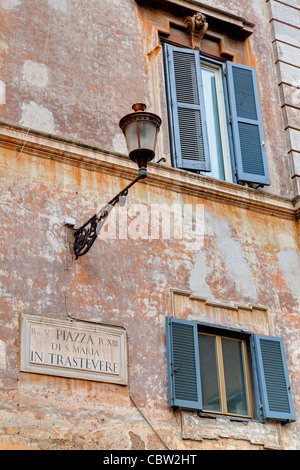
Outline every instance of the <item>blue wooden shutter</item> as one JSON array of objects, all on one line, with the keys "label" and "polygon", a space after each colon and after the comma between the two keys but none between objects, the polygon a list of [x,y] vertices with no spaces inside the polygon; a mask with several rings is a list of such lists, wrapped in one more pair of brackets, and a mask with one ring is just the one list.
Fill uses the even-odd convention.
[{"label": "blue wooden shutter", "polygon": [[259,381],[263,410],[263,417],[281,420],[288,420],[295,421],[295,415],[288,373],[284,344],[282,338],[254,334],[255,355],[257,362],[258,377]]},{"label": "blue wooden shutter", "polygon": [[264,185],[269,185],[270,181],[267,160],[259,98],[257,81],[255,68],[230,62],[227,62],[227,78],[232,131],[237,172],[237,180],[256,183]]},{"label": "blue wooden shutter", "polygon": [[169,402],[170,406],[180,407],[188,409],[200,410],[203,408],[202,403],[202,397],[200,373],[200,366],[198,346],[198,338],[197,323],[168,317],[167,316],[166,321],[167,342],[168,364],[169,394]]},{"label": "blue wooden shutter", "polygon": [[169,114],[170,128],[172,151],[175,166],[179,168],[191,170],[211,171],[204,102],[199,51],[181,48],[165,44],[164,47],[166,76],[168,96]]}]

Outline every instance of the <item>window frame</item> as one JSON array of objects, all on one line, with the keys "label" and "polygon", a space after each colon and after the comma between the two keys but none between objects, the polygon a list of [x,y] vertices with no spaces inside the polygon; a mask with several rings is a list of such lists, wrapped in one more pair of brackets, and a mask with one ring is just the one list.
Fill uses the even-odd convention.
[{"label": "window frame", "polygon": [[[245,339],[249,368],[249,375],[251,383],[252,398],[250,403],[252,412],[252,418],[239,416],[231,413],[228,418],[239,420],[255,420],[274,419],[281,422],[292,422],[296,420],[292,391],[289,376],[287,360],[283,338],[273,336],[269,336],[230,327],[205,323],[199,321],[179,319],[174,317],[166,317],[166,330],[167,360],[169,391],[169,406],[175,409],[179,408],[197,411],[199,415],[209,415],[216,418],[216,414],[204,412],[202,391],[198,331],[207,332],[226,337],[241,339]],[[225,416],[222,412],[217,414],[221,416]]]},{"label": "window frame", "polygon": [[[230,136],[230,125],[227,89],[225,65],[223,62],[211,59],[205,56],[200,53],[200,59],[201,69],[213,70],[217,73],[215,74],[216,80],[216,91],[217,97],[218,113],[220,128],[222,149],[225,178],[223,181],[231,183],[236,183],[237,181],[235,175],[235,165],[233,155],[233,148],[230,144],[231,137]],[[209,172],[204,172],[200,171],[200,174],[220,180],[218,178],[210,176]],[[211,154],[211,163],[213,158]],[[206,113],[208,112],[206,108]]]},{"label": "window frame", "polygon": [[[259,85],[255,68],[238,62],[224,61],[207,57],[198,50],[172,43],[163,40],[163,52],[170,141],[173,167],[200,174],[218,181],[224,181],[222,177],[210,175],[211,171],[210,145],[208,139],[208,131],[206,123],[206,113],[204,100],[201,68],[203,61],[220,66],[222,71],[224,106],[219,107],[219,111],[225,107],[225,118],[224,111],[217,113],[222,125],[222,157],[225,171],[225,182],[244,185],[248,184],[252,187],[263,187],[270,184],[270,178],[263,126],[262,113],[259,94]],[[178,101],[177,89],[187,89],[188,77],[181,73],[176,75],[174,64],[174,54],[185,54],[194,58],[197,71],[195,75],[199,92],[201,123],[201,137],[194,137],[199,135],[198,125],[193,119],[187,120],[186,115],[182,122],[182,128],[179,122],[179,111],[184,105]],[[203,152],[192,153],[195,142],[202,142]],[[192,143],[191,148],[187,151],[189,138]],[[251,111],[255,108],[255,117]],[[224,130],[224,123],[228,125]],[[249,107],[249,113],[245,113]],[[241,79],[237,80],[238,75]]]},{"label": "window frame", "polygon": [[[203,413],[217,415],[240,418],[253,419],[254,414],[253,411],[253,393],[252,391],[253,387],[249,364],[250,360],[248,350],[246,343],[246,337],[237,338],[223,332],[221,334],[201,331],[201,325],[198,323],[198,335],[207,335],[216,338],[216,353],[219,389],[220,391],[221,411],[206,410],[203,406]],[[246,415],[238,413],[234,413],[228,412],[225,380],[226,380],[224,368],[224,362],[222,348],[222,338],[240,342],[242,346],[244,375],[245,375],[245,389],[247,401],[248,414]],[[201,362],[201,357],[199,359]]]}]

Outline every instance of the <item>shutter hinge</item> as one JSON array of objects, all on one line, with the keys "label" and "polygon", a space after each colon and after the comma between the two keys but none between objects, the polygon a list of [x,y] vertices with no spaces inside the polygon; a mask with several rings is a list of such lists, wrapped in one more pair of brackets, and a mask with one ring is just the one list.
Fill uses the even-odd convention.
[{"label": "shutter hinge", "polygon": [[259,406],[260,415],[263,417],[263,407],[261,403]]},{"label": "shutter hinge", "polygon": [[266,147],[265,142],[263,139],[262,143],[262,147],[265,148]]}]

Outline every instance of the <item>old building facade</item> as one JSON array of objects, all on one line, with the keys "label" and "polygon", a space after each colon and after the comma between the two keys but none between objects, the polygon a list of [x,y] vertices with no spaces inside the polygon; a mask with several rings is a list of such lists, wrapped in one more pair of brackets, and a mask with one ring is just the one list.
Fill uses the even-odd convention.
[{"label": "old building facade", "polygon": [[[2,0],[0,50],[0,183],[1,187],[0,350],[0,449],[12,449],[233,450],[299,449],[300,262],[299,245],[300,186],[300,7],[297,0],[73,0]],[[137,167],[129,158],[119,121],[135,103],[143,103],[162,120],[154,160],[148,164],[148,178],[135,184],[129,191],[124,205],[116,205],[90,251],[75,261],[73,246],[74,232],[112,198],[137,176]]]}]

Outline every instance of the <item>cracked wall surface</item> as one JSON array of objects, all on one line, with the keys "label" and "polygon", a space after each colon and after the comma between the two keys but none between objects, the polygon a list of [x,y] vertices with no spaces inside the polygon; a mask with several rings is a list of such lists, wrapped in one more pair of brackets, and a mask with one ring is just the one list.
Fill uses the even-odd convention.
[{"label": "cracked wall surface", "polygon": [[[271,178],[271,187],[259,190],[221,182],[172,168],[171,164],[162,51],[158,35],[171,29],[164,15],[154,10],[147,13],[135,0],[65,1],[1,0],[0,9],[3,20],[0,35],[0,227],[0,449],[165,449],[164,443],[173,450],[230,449],[299,449],[300,430],[298,421],[286,424],[254,421],[237,422],[223,416],[212,419],[190,411],[169,409],[165,316],[205,322],[284,338],[296,414],[299,421],[300,380],[299,367],[300,346],[299,331],[300,283],[299,224],[297,220],[295,194],[297,149],[286,146],[285,134],[298,135],[291,105],[287,125],[283,114],[282,92],[288,100],[292,84],[278,83],[278,67],[289,74],[283,63],[283,54],[290,54],[297,63],[298,47],[295,41],[286,47],[281,35],[290,31],[287,18],[282,16],[270,21],[270,12],[283,15],[300,8],[292,1],[284,2],[257,0],[206,0],[204,4],[254,24],[253,33],[238,47],[234,38],[225,41],[226,54],[235,53],[240,60],[257,68],[261,104]],[[55,319],[73,317],[91,322],[123,326],[128,334],[130,386],[24,372],[20,372],[21,318],[30,313]],[[116,209],[103,233],[86,256],[75,261],[72,252],[72,231],[68,228],[66,245],[66,217],[73,217],[79,227],[134,178],[137,170],[127,157],[125,142],[118,125],[119,119],[130,111],[133,103],[143,101],[163,119],[155,162],[149,165],[149,178],[131,188],[125,206]],[[153,236],[157,228],[164,229],[162,217],[151,217],[150,207],[163,204],[180,208],[201,206],[203,213],[203,235],[193,244],[183,238]],[[116,220],[130,230],[112,237]],[[138,235],[148,224],[149,232],[146,237]],[[160,436],[161,441],[140,412],[145,415]],[[289,170],[293,153],[295,172]],[[66,261],[68,302],[66,307]],[[215,39],[218,51],[222,42]],[[156,163],[163,156],[166,162]]]}]

